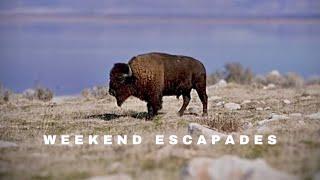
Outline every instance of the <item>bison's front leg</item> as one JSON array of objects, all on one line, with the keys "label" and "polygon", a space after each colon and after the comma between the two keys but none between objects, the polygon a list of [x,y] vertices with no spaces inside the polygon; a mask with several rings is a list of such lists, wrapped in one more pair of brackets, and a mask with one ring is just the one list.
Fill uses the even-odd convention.
[{"label": "bison's front leg", "polygon": [[155,98],[151,101],[147,103],[148,114],[147,119],[151,119],[158,114],[158,109],[159,111],[162,107],[162,97],[158,97],[160,98]]},{"label": "bison's front leg", "polygon": [[148,102],[147,105],[148,114],[147,118],[148,120],[152,119],[153,115],[154,117],[153,113],[153,109],[151,105],[152,104]]}]

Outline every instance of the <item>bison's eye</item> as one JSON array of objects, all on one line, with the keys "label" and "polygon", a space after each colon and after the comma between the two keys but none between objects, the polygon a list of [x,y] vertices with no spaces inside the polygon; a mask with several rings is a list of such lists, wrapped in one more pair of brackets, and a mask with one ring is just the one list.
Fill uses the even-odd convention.
[{"label": "bison's eye", "polygon": [[117,77],[117,82],[122,83],[126,82],[125,81],[125,77],[124,77],[120,76],[122,77]]}]

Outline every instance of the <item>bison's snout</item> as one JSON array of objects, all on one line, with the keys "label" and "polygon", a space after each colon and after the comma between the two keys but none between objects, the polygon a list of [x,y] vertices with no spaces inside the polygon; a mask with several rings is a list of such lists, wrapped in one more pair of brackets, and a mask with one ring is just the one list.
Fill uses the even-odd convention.
[{"label": "bison's snout", "polygon": [[115,90],[111,89],[109,89],[109,93],[110,95],[115,96],[116,95]]}]

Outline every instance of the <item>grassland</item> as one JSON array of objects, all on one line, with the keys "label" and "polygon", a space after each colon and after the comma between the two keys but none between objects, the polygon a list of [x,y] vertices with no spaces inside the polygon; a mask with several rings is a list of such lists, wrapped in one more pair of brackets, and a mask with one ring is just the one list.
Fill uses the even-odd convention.
[{"label": "grassland", "polygon": [[[320,86],[309,86],[298,89],[286,89],[278,88],[265,90],[248,86],[231,84],[222,88],[208,88],[209,102],[209,117],[201,117],[201,102],[195,93],[192,94],[192,100],[189,105],[189,109],[184,116],[180,117],[176,113],[182,104],[182,99],[178,100],[174,97],[165,97],[161,113],[151,121],[146,121],[146,104],[138,99],[132,98],[126,101],[122,108],[117,107],[114,99],[109,96],[101,100],[79,97],[57,97],[49,102],[31,101],[24,99],[19,96],[0,106],[0,140],[14,143],[18,146],[4,147],[0,148],[0,179],[86,179],[93,176],[103,176],[122,173],[127,174],[134,179],[178,179],[182,167],[191,159],[195,157],[219,157],[226,154],[230,154],[249,159],[262,158],[272,167],[297,176],[303,179],[310,179],[314,173],[320,170],[320,120],[309,118],[310,114],[320,112]],[[162,134],[166,135],[175,134],[180,137],[186,134],[190,122],[196,122],[209,127],[223,133],[245,133],[251,135],[258,133],[278,135],[278,145],[226,145],[222,144],[214,145],[155,145],[153,138],[155,134]],[[140,134],[143,138],[143,145],[114,145],[110,146],[100,145],[43,145],[43,134],[66,134],[73,135],[80,134],[84,135],[97,134],[125,135]],[[267,125],[267,131],[259,132],[257,122],[268,118],[272,113],[289,116],[286,120],[272,122]],[[251,100],[241,106],[241,110],[231,111],[215,104],[222,102],[232,102],[240,104],[246,100]],[[247,123],[254,125],[249,129],[244,128]],[[297,116],[290,116],[294,113],[301,113]],[[290,103],[283,102],[288,99]]]}]

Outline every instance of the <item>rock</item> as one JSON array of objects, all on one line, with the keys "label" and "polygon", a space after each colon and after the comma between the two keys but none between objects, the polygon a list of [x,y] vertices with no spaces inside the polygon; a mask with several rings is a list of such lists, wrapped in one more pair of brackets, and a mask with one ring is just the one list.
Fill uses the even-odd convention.
[{"label": "rock", "polygon": [[253,160],[242,159],[238,157],[234,156],[224,156],[218,159],[204,158],[194,158],[182,169],[181,174],[181,179],[189,180],[204,179],[209,179],[213,180],[217,179],[221,179],[244,180],[242,179],[251,180],[270,179],[293,180],[298,179],[297,177],[288,174],[284,172],[279,171],[270,167],[265,161],[261,159]]},{"label": "rock", "polygon": [[212,96],[211,98],[210,96],[208,100],[211,101],[215,101],[223,99],[221,98],[223,97],[216,96]]},{"label": "rock", "polygon": [[237,110],[241,109],[241,106],[239,104],[233,103],[227,103],[223,105],[225,106],[224,107],[229,110]]},{"label": "rock", "polygon": [[221,101],[215,104],[217,106],[221,106],[225,104],[225,102],[223,101]]},{"label": "rock", "polygon": [[262,111],[264,109],[261,107],[257,107],[256,110],[258,111]]},{"label": "rock", "polygon": [[294,117],[295,118],[302,117],[302,114],[300,113],[293,113],[289,114],[289,117]]},{"label": "rock", "polygon": [[274,84],[268,84],[268,85],[263,87],[264,90],[273,89],[276,87]]},{"label": "rock", "polygon": [[298,122],[301,126],[305,126],[305,122],[303,120],[299,120]]},{"label": "rock", "polygon": [[197,114],[197,110],[193,107],[189,107],[191,108],[188,108],[188,112],[191,114]]},{"label": "rock", "polygon": [[306,116],[307,118],[314,119],[320,119],[320,112],[316,112],[318,113],[314,113]]},{"label": "rock", "polygon": [[226,87],[227,86],[227,82],[224,80],[222,79],[218,81],[215,85],[216,87],[221,88]]},{"label": "rock", "polygon": [[279,71],[277,70],[272,70],[272,71],[267,74],[274,76],[279,77],[281,76],[281,75]]},{"label": "rock", "polygon": [[215,90],[219,88],[222,88],[227,86],[227,82],[226,81],[222,79],[222,80],[219,81],[215,84],[207,87],[207,91],[210,92]]},{"label": "rock", "polygon": [[287,104],[291,104],[291,101],[287,99],[286,99],[282,101],[284,102],[283,103]]},{"label": "rock", "polygon": [[266,104],[266,102],[264,101],[260,101],[261,104]]},{"label": "rock", "polygon": [[267,123],[275,121],[284,120],[288,119],[289,117],[285,115],[281,115],[273,114],[268,118],[270,119],[266,119],[258,122],[258,125],[261,126]]},{"label": "rock", "polygon": [[245,100],[240,104],[242,105],[246,104],[251,103],[251,100]]},{"label": "rock", "polygon": [[283,120],[287,120],[289,117],[285,115],[283,115],[271,114],[269,118],[258,122],[257,125],[258,125],[257,130],[257,132],[262,133],[268,132],[271,131],[270,127],[266,125],[271,122]]},{"label": "rock", "polygon": [[271,110],[271,107],[265,107],[264,110]]},{"label": "rock", "polygon": [[227,136],[227,135],[214,130],[208,128],[201,125],[197,123],[190,123],[188,126],[188,133],[191,135],[205,135],[203,136],[211,138],[213,134],[214,135],[219,135],[221,138]]},{"label": "rock", "polygon": [[272,113],[269,118],[269,119],[280,120],[284,119],[288,119],[288,116],[284,115],[280,115]]},{"label": "rock", "polygon": [[116,175],[102,176],[97,176],[89,178],[88,180],[131,180],[132,178],[126,174],[114,174]]},{"label": "rock", "polygon": [[253,127],[253,124],[250,122],[244,122],[242,125],[242,129],[245,130],[249,129]]},{"label": "rock", "polygon": [[15,143],[7,141],[4,141],[0,140],[0,148],[5,148],[16,147],[19,146]]},{"label": "rock", "polygon": [[304,96],[299,99],[303,101],[306,100],[311,100],[313,98],[310,96]]}]

